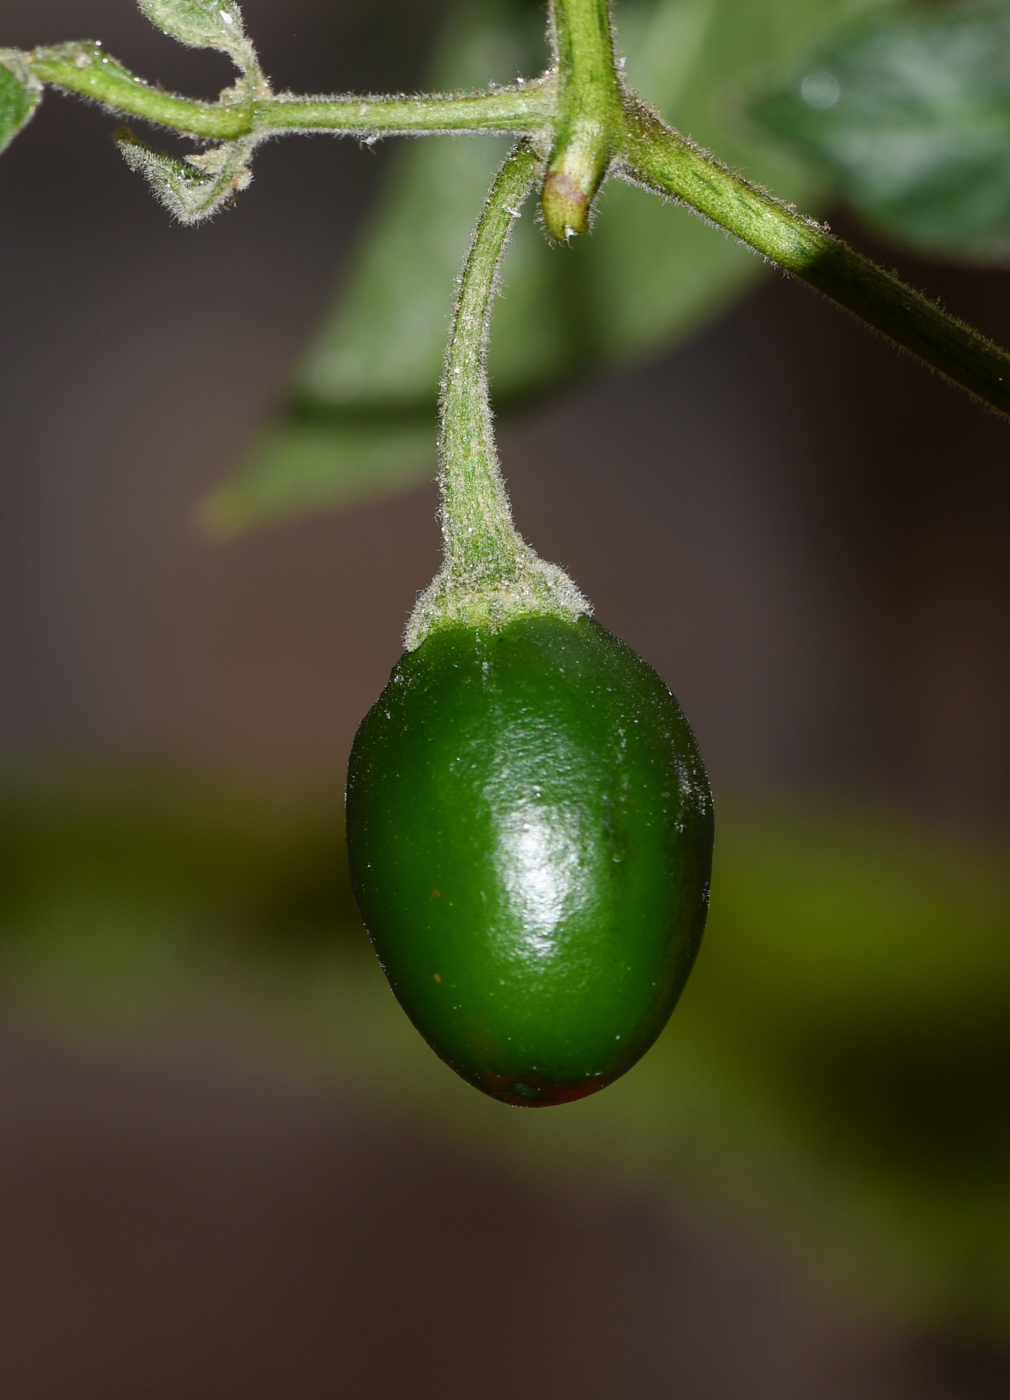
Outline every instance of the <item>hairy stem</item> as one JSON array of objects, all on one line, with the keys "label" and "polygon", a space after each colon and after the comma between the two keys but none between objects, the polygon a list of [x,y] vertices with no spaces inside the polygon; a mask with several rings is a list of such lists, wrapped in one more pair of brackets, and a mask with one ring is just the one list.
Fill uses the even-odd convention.
[{"label": "hairy stem", "polygon": [[588,230],[592,202],[619,147],[624,125],[623,96],[615,65],[608,0],[553,0],[551,7],[551,33],[559,84],[555,137],[542,196],[542,212],[548,232],[558,241]]},{"label": "hairy stem", "polygon": [[34,77],[59,89],[94,100],[117,114],[143,119],[187,135],[207,139],[232,140],[255,134],[315,132],[369,136],[437,132],[494,132],[537,133],[551,123],[556,87],[551,78],[490,92],[455,96],[378,97],[368,96],[301,97],[284,94],[262,99],[228,94],[216,104],[191,100],[168,93],[138,78],[104,52],[100,44],[88,41],[40,49],[21,56]]},{"label": "hairy stem", "polygon": [[486,365],[491,320],[499,267],[511,229],[531,188],[540,163],[529,145],[523,142],[503,166],[491,190],[466,261],[448,345],[440,402],[442,423],[440,446],[442,523],[445,559],[455,571],[474,574],[497,569],[501,558],[514,552],[516,534],[498,463],[493,430]]},{"label": "hairy stem", "polygon": [[846,245],[822,227],[753,186],[675,132],[643,104],[629,104],[629,123],[620,173],[633,182],[677,198],[854,315],[1001,414],[1010,416],[1010,355],[980,333],[944,312],[939,306]]},{"label": "hairy stem", "polygon": [[36,80],[93,100],[122,115],[136,117],[199,139],[232,142],[288,132],[346,133],[366,139],[393,134],[508,132],[527,136],[547,165],[542,207],[547,230],[559,240],[587,227],[592,198],[608,170],[660,194],[673,196],[853,314],[1000,413],[1010,416],[1010,355],[805,217],[747,182],[669,127],[620,81],[614,67],[608,0],[551,0],[555,68],[534,82],[484,93],[406,97],[271,95],[256,84],[240,83],[214,103],[191,101],[146,84],[89,41],[35,50],[29,54],[0,53],[0,61],[15,62]]},{"label": "hairy stem", "polygon": [[414,649],[432,630],[451,625],[500,625],[523,613],[577,616],[590,608],[563,571],[542,561],[515,530],[496,451],[486,366],[490,326],[500,266],[509,235],[543,163],[531,143],[522,141],[499,171],[478,224],[463,270],[448,346],[440,399],[440,489],[444,566],[419,600],[404,637],[408,649]]}]

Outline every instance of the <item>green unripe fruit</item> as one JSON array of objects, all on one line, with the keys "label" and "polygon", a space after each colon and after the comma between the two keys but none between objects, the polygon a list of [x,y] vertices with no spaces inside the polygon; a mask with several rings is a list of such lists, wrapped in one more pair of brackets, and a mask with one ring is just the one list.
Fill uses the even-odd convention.
[{"label": "green unripe fruit", "polygon": [[591,619],[525,615],[500,629],[445,626],[404,656],[356,735],[347,780],[347,829],[352,881],[363,919],[397,998],[428,1043],[462,1078],[496,1098],[516,1105],[548,1105],[574,1100],[604,1087],[635,1064],[663,1028],[687,978],[703,932],[714,833],[710,791],[696,743],[675,699],[653,669]]}]

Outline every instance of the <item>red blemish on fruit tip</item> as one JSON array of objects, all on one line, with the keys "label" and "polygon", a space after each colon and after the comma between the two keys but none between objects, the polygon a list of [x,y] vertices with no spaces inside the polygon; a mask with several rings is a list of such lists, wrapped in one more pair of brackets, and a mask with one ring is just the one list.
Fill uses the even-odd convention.
[{"label": "red blemish on fruit tip", "polygon": [[432,898],[436,898],[440,897],[440,891],[437,889],[432,889]]},{"label": "red blemish on fruit tip", "polygon": [[560,1084],[542,1080],[532,1076],[524,1076],[521,1080],[488,1072],[484,1076],[484,1086],[487,1092],[500,1101],[518,1107],[541,1107],[558,1105],[573,1102],[598,1092],[612,1082],[615,1076],[596,1075],[573,1084]]},{"label": "red blemish on fruit tip", "polygon": [[433,978],[436,983],[441,983],[441,978],[439,973],[433,974]]}]

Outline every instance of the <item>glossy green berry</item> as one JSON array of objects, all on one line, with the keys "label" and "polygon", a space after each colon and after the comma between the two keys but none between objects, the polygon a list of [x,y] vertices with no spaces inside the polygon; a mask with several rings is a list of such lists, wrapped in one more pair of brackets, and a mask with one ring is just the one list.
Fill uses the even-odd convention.
[{"label": "glossy green berry", "polygon": [[399,1002],[434,1050],[467,1081],[502,1101],[519,1105],[549,1105],[577,1099],[604,1087],[632,1066],[660,1033],[686,980],[701,938],[707,905],[713,826],[710,791],[696,743],[675,699],[651,667],[591,619],[525,615],[498,630],[453,625],[436,631],[398,663],[385,690],[360,727],[352,750],[347,788],[347,830],[353,888],[374,945]]}]

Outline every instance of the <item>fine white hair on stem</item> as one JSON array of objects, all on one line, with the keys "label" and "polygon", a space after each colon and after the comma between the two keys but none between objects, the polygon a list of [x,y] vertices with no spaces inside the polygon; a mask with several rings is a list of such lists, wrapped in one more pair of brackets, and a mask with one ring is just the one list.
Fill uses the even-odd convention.
[{"label": "fine white hair on stem", "polygon": [[516,532],[496,450],[486,364],[492,312],[499,289],[503,255],[523,204],[543,168],[541,158],[529,142],[522,140],[499,170],[475,230],[458,284],[453,323],[445,358],[440,397],[439,476],[444,563],[429,587],[420,595],[404,636],[407,650],[415,649],[431,632],[452,624],[500,627],[521,615],[550,615],[574,618],[591,613],[591,606],[563,570],[542,560]]}]

